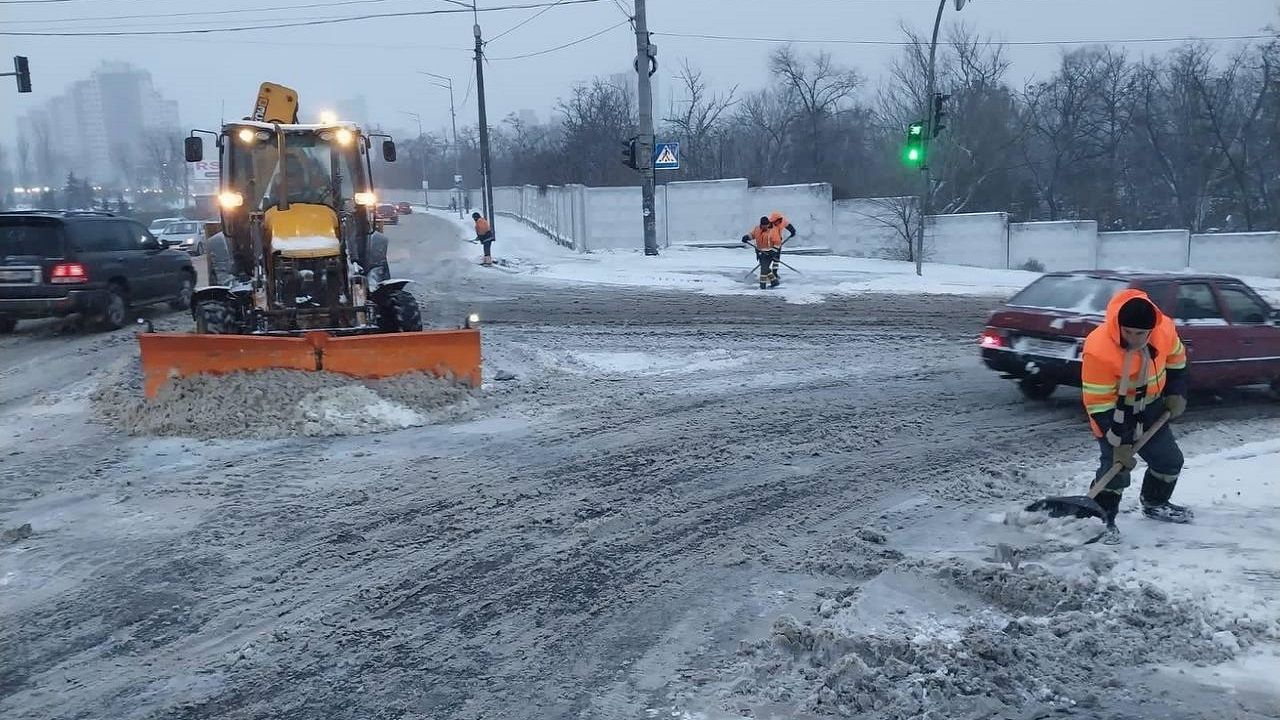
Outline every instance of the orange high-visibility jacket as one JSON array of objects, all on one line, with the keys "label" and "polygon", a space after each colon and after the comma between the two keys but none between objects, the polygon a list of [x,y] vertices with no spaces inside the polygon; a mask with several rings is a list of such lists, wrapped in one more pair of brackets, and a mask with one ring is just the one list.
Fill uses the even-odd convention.
[{"label": "orange high-visibility jacket", "polygon": [[771,226],[768,228],[763,228],[757,225],[750,232],[750,236],[757,250],[762,251],[780,248],[782,244],[781,233],[780,229],[775,226]]},{"label": "orange high-visibility jacket", "polygon": [[482,237],[488,234],[491,230],[491,225],[487,219],[482,216],[475,221],[475,230],[478,237]]},{"label": "orange high-visibility jacket", "polygon": [[[1095,436],[1102,437],[1105,432],[1103,425],[1110,427],[1119,422],[1118,435],[1123,436],[1124,427],[1136,421],[1134,410],[1141,396],[1141,405],[1146,406],[1163,395],[1185,395],[1186,389],[1187,353],[1172,320],[1156,308],[1157,321],[1146,348],[1132,354],[1122,346],[1118,316],[1120,308],[1130,299],[1139,298],[1150,302],[1148,296],[1140,290],[1126,289],[1115,295],[1108,304],[1103,323],[1089,334],[1084,343],[1082,369],[1082,397]],[[1119,395],[1121,379],[1126,373],[1129,377],[1127,394],[1123,399]],[[1138,386],[1145,370],[1148,381],[1142,393]],[[1124,368],[1126,356],[1130,359]]]}]

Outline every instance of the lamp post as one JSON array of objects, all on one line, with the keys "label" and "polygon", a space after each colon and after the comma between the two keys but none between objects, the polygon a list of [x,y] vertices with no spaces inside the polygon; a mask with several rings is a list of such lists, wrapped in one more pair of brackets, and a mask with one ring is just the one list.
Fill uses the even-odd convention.
[{"label": "lamp post", "polygon": [[418,129],[419,151],[421,155],[421,180],[422,190],[424,194],[424,205],[429,207],[429,197],[427,185],[427,166],[426,151],[423,131],[421,117],[419,113],[402,110],[400,112],[412,117],[417,121]]},{"label": "lamp post", "polygon": [[[417,71],[422,75],[443,80],[444,84],[435,82],[429,83],[437,87],[445,88],[449,91],[453,152],[455,161],[454,188],[455,195],[459,194],[461,178],[460,165],[460,150],[457,137],[456,114],[452,81],[450,77],[440,75],[424,71]],[[457,202],[459,217],[463,217],[463,210],[460,196]]]}]

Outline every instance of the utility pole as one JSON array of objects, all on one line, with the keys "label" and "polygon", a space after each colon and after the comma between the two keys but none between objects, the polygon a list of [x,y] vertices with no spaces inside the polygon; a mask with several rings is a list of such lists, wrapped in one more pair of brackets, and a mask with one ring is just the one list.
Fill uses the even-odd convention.
[{"label": "utility pole", "polygon": [[638,79],[638,93],[639,135],[637,141],[636,158],[642,181],[642,205],[644,236],[644,253],[648,256],[655,256],[659,254],[656,237],[655,177],[653,163],[653,155],[655,142],[653,123],[651,77],[657,69],[656,46],[651,44],[647,25],[645,0],[635,0],[635,12],[636,58],[634,64]]},{"label": "utility pole", "polygon": [[401,113],[411,116],[417,121],[418,129],[419,152],[421,153],[421,167],[420,169],[422,190],[424,194],[424,205],[429,208],[429,194],[427,186],[427,157],[425,139],[421,119],[421,115],[419,113],[401,110]]},{"label": "utility pole", "polygon": [[483,46],[480,26],[477,19],[473,27],[475,42],[475,54],[479,129],[482,172],[482,194],[484,202],[484,215],[489,221],[496,234],[496,220],[493,204],[493,199],[489,139],[489,131],[487,123],[483,74]]}]

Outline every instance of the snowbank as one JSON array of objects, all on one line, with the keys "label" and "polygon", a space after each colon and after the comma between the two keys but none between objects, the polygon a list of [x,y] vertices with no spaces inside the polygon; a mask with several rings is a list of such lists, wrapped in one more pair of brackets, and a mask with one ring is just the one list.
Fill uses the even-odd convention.
[{"label": "snowbank", "polygon": [[169,383],[153,401],[145,400],[141,388],[141,371],[135,359],[110,369],[90,398],[95,417],[104,424],[132,435],[144,435],[268,439],[303,436],[330,436],[374,433],[413,427],[449,419],[471,406],[469,389],[429,375],[417,374],[366,382],[338,374],[282,370],[193,376]]},{"label": "snowbank", "polygon": [[[741,249],[695,249],[672,246],[656,257],[646,257],[639,249],[579,253],[558,245],[539,232],[515,219],[499,217],[493,253],[516,275],[551,281],[590,284],[638,286],[692,291],[712,295],[759,294],[756,273],[750,272],[755,264],[754,253],[745,246]],[[867,293],[917,293],[1009,296],[1038,277],[1037,273],[931,264],[926,264],[923,277],[917,277],[912,263],[839,256],[804,256],[785,253],[782,260],[792,267],[781,267],[782,287],[766,292],[794,303],[821,302],[825,296]],[[460,239],[470,238],[471,225],[447,213],[432,211],[436,216],[450,220],[459,230]]]}]

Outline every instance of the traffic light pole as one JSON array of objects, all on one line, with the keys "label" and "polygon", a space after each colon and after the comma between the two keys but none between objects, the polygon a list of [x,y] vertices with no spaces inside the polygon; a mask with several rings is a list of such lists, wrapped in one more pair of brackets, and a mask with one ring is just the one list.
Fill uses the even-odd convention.
[{"label": "traffic light pole", "polygon": [[[916,274],[921,277],[924,249],[925,219],[931,208],[932,181],[929,163],[931,156],[930,143],[935,133],[933,111],[934,96],[936,91],[936,56],[937,42],[941,19],[947,0],[940,0],[931,37],[926,83],[926,91],[922,116],[924,124],[923,142],[924,152],[920,170],[922,182],[917,226],[915,256]],[[963,4],[958,2],[957,8]]]},{"label": "traffic light pole", "polygon": [[642,206],[645,255],[654,256],[659,254],[656,238],[655,177],[653,164],[654,138],[652,103],[651,75],[656,69],[656,60],[650,44],[647,25],[645,0],[635,0],[635,14],[636,54],[635,67],[638,78],[639,134],[636,151],[638,166],[642,180]]}]

